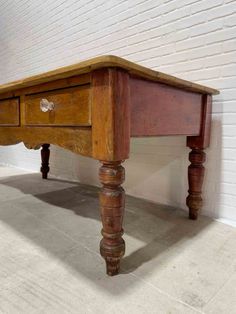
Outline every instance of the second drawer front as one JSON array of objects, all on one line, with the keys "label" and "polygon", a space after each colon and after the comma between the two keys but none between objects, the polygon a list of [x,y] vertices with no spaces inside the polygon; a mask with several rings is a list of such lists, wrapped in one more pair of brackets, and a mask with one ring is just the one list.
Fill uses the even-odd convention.
[{"label": "second drawer front", "polygon": [[[25,125],[39,125],[76,126],[86,126],[91,125],[90,110],[91,112],[90,103],[90,85],[86,85],[82,86],[69,88],[31,95],[25,96]],[[53,108],[45,112],[41,108],[40,104],[42,100],[53,104]]]},{"label": "second drawer front", "polygon": [[19,124],[19,99],[17,98],[12,98],[14,99],[10,99],[0,100],[0,125],[3,126],[18,126]]}]

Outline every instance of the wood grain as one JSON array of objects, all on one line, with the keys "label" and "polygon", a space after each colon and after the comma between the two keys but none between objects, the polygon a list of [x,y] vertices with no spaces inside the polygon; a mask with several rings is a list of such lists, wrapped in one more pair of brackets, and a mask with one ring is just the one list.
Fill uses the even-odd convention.
[{"label": "wood grain", "polygon": [[91,128],[87,127],[75,128],[65,127],[67,128],[55,127],[0,127],[0,145],[11,145],[19,143],[24,142],[28,148],[32,148],[33,149],[41,147],[43,143],[48,143],[56,145],[82,155],[88,156],[92,156],[92,143],[91,139],[92,135]]},{"label": "wood grain", "polygon": [[147,79],[147,80],[161,82],[171,86],[174,86],[182,89],[205,94],[218,94],[219,92],[215,89],[198,84],[188,81],[157,71],[152,70],[119,57],[111,55],[107,55],[80,62],[76,64],[64,67],[41,74],[33,76],[20,80],[2,85],[0,85],[0,93],[3,93],[27,87],[34,86],[40,84],[81,74],[90,72],[96,69],[111,67],[120,68],[126,71],[131,75]]},{"label": "wood grain", "polygon": [[202,115],[202,94],[189,92],[162,84],[158,83],[150,82],[138,79],[130,79],[131,107],[131,136],[148,136],[171,135],[199,135],[200,131]]},{"label": "wood grain", "polygon": [[129,81],[129,76],[126,72],[116,69],[103,69],[92,72],[92,77],[92,132],[93,152],[93,156],[95,159],[111,161],[127,159],[129,155],[130,131],[130,104]]},{"label": "wood grain", "polygon": [[19,125],[19,99],[17,98],[12,98],[14,99],[10,99],[0,100],[0,126],[2,125],[11,126],[15,126]]},{"label": "wood grain", "polygon": [[[35,125],[76,126],[86,126],[91,125],[91,115],[90,92],[90,85],[84,85],[82,86],[69,88],[56,90],[48,92],[39,93],[25,96],[25,125]],[[42,99],[46,99],[49,101],[54,103],[55,107],[52,111],[46,112],[42,112],[40,108],[40,102]]]},{"label": "wood grain", "polygon": [[[91,76],[89,72],[85,74],[75,76],[48,82],[44,83],[34,86],[21,89],[14,93],[16,96],[24,94],[27,95],[43,92],[61,89],[63,88],[76,87],[74,86],[85,85],[90,84],[91,80]],[[0,96],[1,98],[1,93]]]}]

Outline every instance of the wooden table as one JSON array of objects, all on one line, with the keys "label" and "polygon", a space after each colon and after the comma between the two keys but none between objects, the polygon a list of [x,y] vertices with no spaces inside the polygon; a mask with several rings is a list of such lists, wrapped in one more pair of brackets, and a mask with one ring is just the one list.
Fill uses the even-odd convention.
[{"label": "wooden table", "polygon": [[75,153],[94,158],[101,162],[99,177],[102,184],[100,195],[100,208],[103,227],[100,251],[106,262],[107,274],[114,275],[119,272],[120,261],[125,251],[125,243],[122,237],[123,233],[122,223],[123,219],[125,199],[125,192],[121,186],[126,176],[121,162],[129,158],[130,142],[131,137],[161,136],[172,135],[187,135],[187,145],[191,150],[189,157],[191,163],[188,169],[189,193],[186,201],[189,208],[189,219],[196,219],[202,204],[201,190],[204,174],[205,148],[209,146],[211,115],[211,95],[218,94],[217,90],[196,84],[159,72],[151,70],[115,56],[103,56],[73,65],[0,86],[0,145],[8,145],[23,142],[27,148],[41,148],[42,162],[41,170],[43,178],[47,178],[49,170],[49,144],[58,145]]}]

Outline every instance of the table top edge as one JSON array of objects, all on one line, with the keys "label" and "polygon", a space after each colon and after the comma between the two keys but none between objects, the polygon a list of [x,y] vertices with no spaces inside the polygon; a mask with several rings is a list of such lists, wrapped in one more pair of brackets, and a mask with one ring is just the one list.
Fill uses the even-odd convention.
[{"label": "table top edge", "polygon": [[7,92],[9,92],[23,88],[38,85],[36,84],[46,83],[58,79],[92,72],[94,70],[102,68],[115,67],[123,69],[127,71],[132,75],[151,81],[158,82],[171,86],[178,88],[184,89],[193,92],[197,92],[197,93],[214,95],[219,94],[219,91],[213,88],[202,85],[178,78],[174,76],[150,69],[135,63],[127,60],[123,58],[112,55],[103,55],[105,56],[100,56],[67,66],[61,67],[60,68],[43,73],[28,77],[24,79],[19,80],[0,85],[0,94]]}]

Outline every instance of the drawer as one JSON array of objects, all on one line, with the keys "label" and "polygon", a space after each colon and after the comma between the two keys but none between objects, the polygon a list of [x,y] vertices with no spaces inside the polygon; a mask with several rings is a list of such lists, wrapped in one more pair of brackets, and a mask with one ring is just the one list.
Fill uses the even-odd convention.
[{"label": "drawer", "polygon": [[0,100],[0,125],[3,126],[18,126],[19,124],[19,116],[20,118],[19,111],[19,99],[17,98],[14,98],[10,99]]},{"label": "drawer", "polygon": [[91,120],[90,91],[90,85],[88,84],[86,85],[61,89],[48,92],[39,93],[25,96],[25,125],[37,125],[46,126],[50,125],[59,126],[86,126],[91,125]]}]

